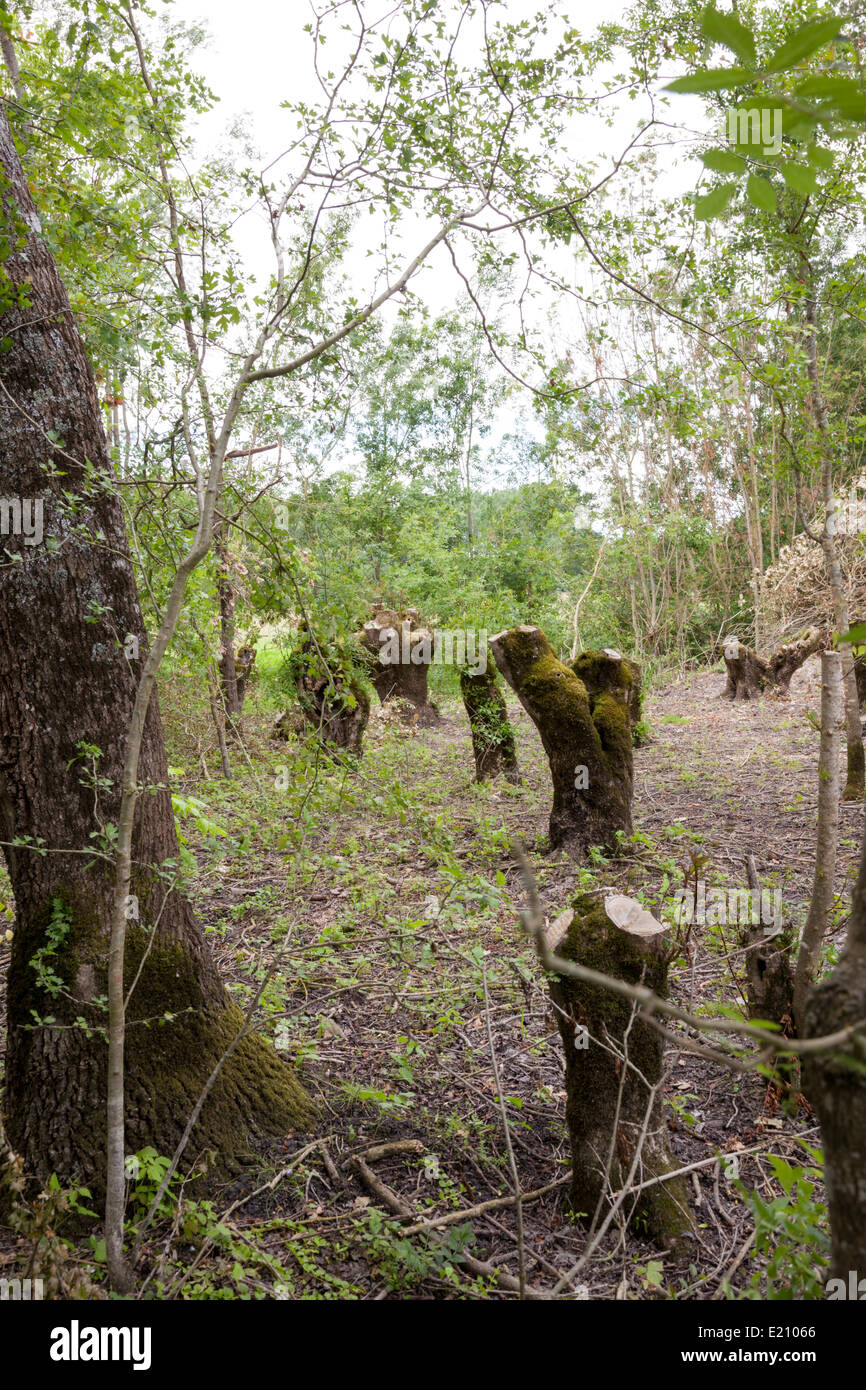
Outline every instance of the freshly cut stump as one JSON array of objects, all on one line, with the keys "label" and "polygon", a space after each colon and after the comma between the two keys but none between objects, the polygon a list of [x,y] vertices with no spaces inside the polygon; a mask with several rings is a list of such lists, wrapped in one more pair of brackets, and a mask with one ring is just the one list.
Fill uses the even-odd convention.
[{"label": "freshly cut stump", "polygon": [[549,762],[553,787],[553,803],[549,824],[550,848],[564,847],[577,856],[585,855],[591,846],[616,847],[618,832],[632,833],[633,762],[631,733],[627,709],[607,691],[591,700],[585,684],[570,667],[559,661],[545,634],[535,626],[527,625],[499,633],[490,639],[490,646],[500,671],[536,725]]},{"label": "freshly cut stump", "polygon": [[[662,1079],[664,1039],[656,1029],[635,1017],[632,1001],[610,991],[563,975],[555,977],[550,987],[566,1061],[567,1122],[572,1152],[570,1203],[575,1213],[591,1221],[598,1209],[609,1210],[611,1199],[626,1183],[637,1149],[640,1153],[632,1187],[675,1171],[678,1165],[672,1156],[660,1090],[652,1098],[652,1089]],[[632,899],[615,896],[602,901],[592,895],[578,895],[573,902],[574,915],[561,941],[548,943],[558,956],[631,984],[643,984],[662,997],[667,997],[667,965],[662,948],[663,927]],[[657,1183],[626,1199],[623,1211],[635,1232],[668,1249],[682,1251],[695,1231],[686,1182],[682,1176]]]}]

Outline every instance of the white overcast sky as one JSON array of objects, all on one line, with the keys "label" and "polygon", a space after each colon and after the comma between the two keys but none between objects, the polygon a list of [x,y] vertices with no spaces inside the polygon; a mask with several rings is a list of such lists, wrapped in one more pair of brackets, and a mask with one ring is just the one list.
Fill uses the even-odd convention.
[{"label": "white overcast sky", "polygon": [[[198,142],[203,157],[219,145],[225,132],[238,122],[260,155],[263,168],[289,145],[295,134],[294,118],[280,106],[280,102],[321,97],[311,66],[312,39],[303,31],[312,14],[305,0],[176,0],[169,9],[171,17],[202,25],[210,37],[193,57],[193,64],[219,99],[218,106],[199,123]],[[618,156],[633,135],[638,122],[647,118],[649,106],[626,102],[612,129],[590,116],[582,116],[576,138],[578,160],[590,150]],[[412,285],[435,313],[453,305],[462,291],[444,252],[417,275]],[[271,256],[263,213],[257,212],[236,227],[235,234],[248,271],[267,277],[271,269]],[[614,21],[625,15],[628,0],[560,0],[560,8],[582,35],[590,35],[599,21]],[[697,166],[666,151],[659,157],[662,173],[659,189],[668,195],[694,187]],[[701,123],[702,103],[696,98],[676,98],[670,119]],[[530,17],[543,8],[546,0],[509,0],[504,9],[509,20]],[[592,276],[570,258],[558,265],[559,273],[587,288]],[[493,431],[493,443],[516,425],[513,403]],[[356,258],[361,286],[368,280],[369,266],[359,245]],[[406,244],[423,243],[420,226]],[[382,0],[384,13],[390,6]]]},{"label": "white overcast sky", "polygon": [[[217,128],[236,115],[249,114],[251,133],[263,151],[279,152],[281,135],[294,132],[286,113],[279,110],[279,101],[319,94],[310,68],[311,40],[302,30],[312,15],[306,0],[189,0],[174,0],[170,13],[186,21],[200,23],[213,36],[207,48],[199,52],[196,65],[221,99],[216,120]],[[600,19],[615,21],[627,11],[626,0],[573,0],[564,7],[575,26],[583,33],[590,34]],[[509,0],[503,9],[509,20],[531,16],[544,6],[544,0]]]},{"label": "white overcast sky", "polygon": [[[219,144],[224,132],[238,121],[260,153],[262,168],[285,149],[296,133],[293,116],[279,105],[282,101],[322,96],[311,68],[311,37],[303,31],[312,14],[306,0],[217,0],[174,0],[169,13],[190,23],[200,23],[211,37],[196,53],[192,61],[219,99],[218,106],[199,123],[199,144],[203,155]],[[648,106],[627,101],[611,129],[590,115],[582,115],[576,137],[578,159],[588,150],[618,156],[633,135],[637,121],[647,118]],[[580,33],[590,35],[600,19],[610,22],[623,17],[628,7],[627,0],[560,0],[560,6]],[[459,290],[443,254],[414,283],[435,311],[452,303]],[[669,194],[694,187],[696,168],[665,153],[659,162],[663,171],[659,190]],[[270,271],[270,252],[264,236],[264,219],[257,234],[254,226],[241,226],[236,233],[248,264],[262,259],[263,273]],[[671,119],[701,122],[702,103],[697,98],[676,98]],[[545,0],[509,0],[502,10],[509,19],[529,18],[544,6]]]}]

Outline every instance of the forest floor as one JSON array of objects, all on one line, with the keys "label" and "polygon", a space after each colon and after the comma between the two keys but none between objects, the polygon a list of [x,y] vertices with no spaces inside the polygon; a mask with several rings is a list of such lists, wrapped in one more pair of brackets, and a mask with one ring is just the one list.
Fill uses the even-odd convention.
[{"label": "forest floor", "polygon": [[[252,696],[246,722],[246,753],[233,749],[233,781],[223,780],[207,728],[177,686],[162,692],[192,894],[224,976],[244,1005],[269,966],[261,1026],[299,1070],[320,1111],[313,1134],[288,1134],[279,1150],[261,1154],[193,1220],[169,1220],[144,1250],[150,1293],[165,1298],[512,1298],[519,1260],[517,1222],[503,1120],[505,1113],[520,1186],[527,1284],[571,1299],[764,1297],[789,1285],[795,1297],[820,1297],[825,1223],[820,1186],[807,1180],[819,1134],[806,1102],[789,1114],[765,1080],[671,1048],[665,1105],[673,1154],[689,1174],[698,1229],[691,1253],[676,1260],[614,1222],[592,1234],[565,1210],[568,1167],[563,1054],[542,971],[518,919],[525,892],[510,845],[524,841],[549,921],[569,905],[576,889],[607,888],[636,896],[661,916],[699,854],[706,884],[745,889],[745,856],[755,854],[762,884],[782,889],[784,919],[804,920],[814,865],[818,738],[805,713],[819,702],[817,660],[794,676],[789,700],[731,704],[720,698],[725,676],[705,672],[648,693],[645,712],[653,737],[636,752],[634,835],[621,854],[580,866],[545,849],[551,784],[536,729],[517,705],[511,707],[523,784],[475,786],[469,732],[461,705],[445,702],[439,727],[409,732],[373,711],[359,773],[336,772],[315,750],[270,739],[274,713]],[[698,1014],[743,1005],[735,928],[697,927],[691,952],[671,966],[672,998]],[[831,963],[844,935],[845,912],[862,829],[863,805],[842,804],[837,909],[825,956]],[[0,1231],[0,1276],[20,1268],[26,1240]],[[756,1211],[762,1212],[757,1247],[772,1227],[777,1257],[756,1252]],[[143,1181],[132,1202],[146,1203],[151,1188]],[[10,949],[0,941],[0,983]],[[739,1184],[727,1169],[737,1155]]]}]

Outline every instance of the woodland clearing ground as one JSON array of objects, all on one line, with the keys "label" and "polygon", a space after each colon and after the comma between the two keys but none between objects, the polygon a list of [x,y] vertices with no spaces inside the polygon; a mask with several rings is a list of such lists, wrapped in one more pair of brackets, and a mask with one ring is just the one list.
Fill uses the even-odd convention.
[{"label": "woodland clearing ground", "polygon": [[[200,797],[224,838],[184,825],[195,864],[191,887],[220,967],[242,1007],[255,989],[255,971],[277,964],[264,996],[266,1027],[286,1054],[299,1059],[322,1116],[315,1135],[294,1134],[216,1201],[217,1211],[252,1193],[317,1137],[335,1171],[316,1147],[272,1190],[246,1201],[232,1222],[259,1254],[242,1260],[213,1248],[184,1289],[188,1294],[232,1290],[260,1293],[282,1283],[293,1297],[508,1297],[465,1272],[443,1273],[446,1256],[421,1237],[405,1238],[359,1182],[348,1156],[375,1143],[419,1139],[424,1153],[396,1154],[376,1165],[376,1174],[424,1219],[446,1215],[510,1193],[479,966],[484,960],[490,998],[489,1019],[523,1192],[538,1190],[567,1173],[562,1050],[533,951],[515,923],[523,889],[508,847],[515,836],[526,839],[546,916],[552,921],[579,890],[602,887],[640,897],[655,912],[701,853],[705,881],[745,885],[745,855],[755,853],[762,882],[782,888],[786,910],[805,917],[813,866],[818,737],[804,714],[816,705],[817,661],[794,676],[790,700],[729,705],[717,700],[725,675],[703,672],[647,694],[646,715],[654,740],[636,751],[635,836],[618,858],[582,865],[543,852],[550,798],[549,772],[534,727],[518,705],[509,701],[523,784],[475,784],[468,724],[456,702],[445,704],[442,725],[404,741],[386,726],[369,735],[361,772],[350,775],[302,745],[291,751],[293,777],[287,791],[275,792],[271,768],[287,755],[267,738],[271,718],[260,683],[252,686],[247,723],[251,768],[238,757],[234,781],[226,782],[192,683],[176,677],[160,692],[173,764],[186,770],[176,791]],[[802,1164],[798,1134],[817,1142],[811,1117],[780,1114],[760,1077],[732,1075],[702,1057],[674,1053],[665,1106],[674,1154],[681,1165],[694,1164],[701,1237],[689,1270],[631,1234],[618,1256],[615,1225],[579,1277],[591,1297],[614,1297],[624,1281],[630,1297],[658,1297],[660,1285],[686,1298],[709,1298],[752,1231],[752,1216],[713,1156],[737,1156],[740,1180],[767,1199],[781,1191],[757,1145]],[[673,963],[674,1002],[710,1013],[741,1001],[732,975],[736,930],[710,924],[694,931],[694,957]],[[587,1232],[566,1216],[557,1190],[523,1206],[529,1279],[548,1288],[581,1256]],[[517,1265],[513,1207],[504,1206],[445,1228],[455,1257],[464,1238],[475,1255],[514,1275]],[[844,803],[836,891],[842,906],[829,938],[831,950],[842,942],[847,885],[858,852],[863,807]],[[1,1230],[0,1257],[14,1278],[15,1234]],[[762,1262],[750,1251],[733,1283],[742,1288]],[[168,1265],[193,1260],[188,1244],[175,1242]],[[1,926],[12,923],[6,881],[0,887]],[[0,946],[0,989],[9,947]]]}]

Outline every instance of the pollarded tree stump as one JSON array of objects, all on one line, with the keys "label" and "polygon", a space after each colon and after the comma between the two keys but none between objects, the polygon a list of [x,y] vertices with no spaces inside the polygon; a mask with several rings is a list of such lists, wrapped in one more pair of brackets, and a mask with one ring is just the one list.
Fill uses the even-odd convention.
[{"label": "pollarded tree stump", "polygon": [[418,627],[416,610],[409,609],[401,611],[378,609],[364,627],[359,640],[369,655],[369,672],[371,681],[382,704],[391,699],[407,700],[412,706],[417,724],[432,725],[439,722],[438,708],[428,698],[428,670],[433,658],[433,635],[426,629]]},{"label": "pollarded tree stump", "polygon": [[766,890],[761,889],[754,857],[749,855],[745,861],[752,904],[759,905],[760,910],[751,913],[760,920],[743,922],[741,916],[739,935],[745,967],[749,1019],[773,1022],[788,1036],[793,1035],[794,1005],[794,982],[791,958],[792,948],[792,931],[790,923],[784,925],[774,922],[770,926],[765,919]]},{"label": "pollarded tree stump", "polygon": [[488,667],[483,673],[473,674],[465,670],[460,673],[461,692],[469,720],[476,768],[476,781],[480,783],[503,773],[508,781],[517,784],[519,777],[513,729],[508,718],[506,705],[493,670]]},{"label": "pollarded tree stump", "polygon": [[641,666],[634,659],[624,656],[615,649],[585,650],[571,663],[571,668],[584,683],[593,702],[602,694],[610,694],[628,711],[633,746],[640,746],[641,740],[642,675]]},{"label": "pollarded tree stump", "polygon": [[[632,1187],[677,1170],[670,1148],[661,1092],[664,1040],[655,1027],[633,1016],[632,1000],[564,975],[555,977],[550,987],[566,1062],[567,1121],[572,1153],[571,1205],[575,1213],[592,1221],[597,1209],[608,1210],[613,1195],[625,1187],[637,1149],[641,1154],[631,1183]],[[574,916],[562,941],[549,943],[557,955],[630,984],[644,984],[660,997],[667,997],[667,966],[662,943],[664,928],[643,912],[636,923],[632,920],[639,905],[628,899],[607,899],[627,908],[616,915],[625,925],[617,926],[598,897],[580,894],[573,902]],[[677,1177],[648,1187],[626,1200],[622,1211],[635,1231],[664,1247],[681,1249],[694,1229],[685,1178]]]},{"label": "pollarded tree stump", "polygon": [[497,634],[489,640],[497,665],[537,727],[550,765],[554,799],[548,826],[551,848],[566,847],[572,854],[585,855],[590,846],[616,847],[618,831],[630,835],[633,786],[632,741],[627,710],[609,693],[602,693],[591,702],[586,686],[570,667],[559,661],[544,633],[536,626],[523,626]]},{"label": "pollarded tree stump", "polygon": [[314,642],[308,633],[302,631],[302,643],[289,659],[290,671],[297,689],[299,706],[307,725],[326,747],[338,748],[361,758],[363,737],[369,719],[370,705],[368,696],[345,660],[345,654],[336,643]]},{"label": "pollarded tree stump", "polygon": [[757,698],[769,691],[782,696],[787,695],[792,676],[812,654],[818,651],[827,640],[827,634],[812,626],[798,641],[781,646],[769,659],[764,659],[734,636],[727,637],[723,643],[727,678],[723,698],[744,700]]}]

